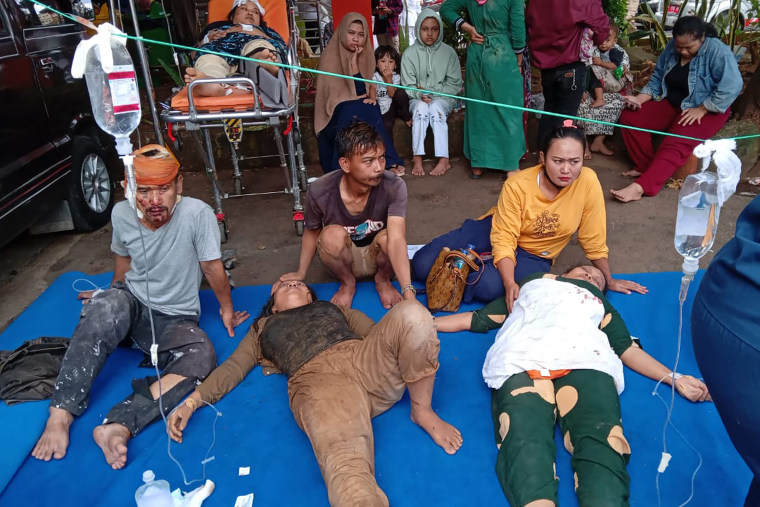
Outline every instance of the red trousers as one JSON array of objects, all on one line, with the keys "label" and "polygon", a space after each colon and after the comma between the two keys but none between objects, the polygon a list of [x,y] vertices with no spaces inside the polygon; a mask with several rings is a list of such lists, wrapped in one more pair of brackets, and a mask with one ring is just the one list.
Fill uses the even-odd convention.
[{"label": "red trousers", "polygon": [[[655,152],[652,143],[652,134],[645,132],[623,128],[622,133],[627,151],[634,163],[634,169],[642,174],[636,181],[643,189],[644,195],[653,196],[657,194],[664,184],[678,168],[684,164],[694,149],[701,142],[672,136],[666,136]],[[620,117],[621,124],[661,131],[702,139],[710,139],[721,129],[728,119],[731,110],[721,114],[709,112],[702,117],[700,122],[685,126],[678,124],[682,111],[665,100],[657,101],[651,100],[643,104],[641,110],[635,111],[624,109]]]}]

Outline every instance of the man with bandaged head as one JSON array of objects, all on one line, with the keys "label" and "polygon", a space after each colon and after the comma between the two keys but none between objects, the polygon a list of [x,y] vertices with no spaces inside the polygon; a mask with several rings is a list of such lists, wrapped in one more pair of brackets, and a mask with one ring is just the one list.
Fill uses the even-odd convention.
[{"label": "man with bandaged head", "polygon": [[[32,453],[35,458],[47,461],[65,457],[69,441],[69,426],[87,407],[91,387],[109,355],[121,343],[129,337],[133,345],[149,355],[155,330],[158,366],[162,371],[160,388],[164,413],[171,411],[216,365],[215,351],[207,335],[198,325],[200,306],[198,290],[204,274],[219,302],[221,318],[230,337],[234,336],[234,327],[247,318],[247,313],[233,311],[229,284],[221,260],[219,228],[213,210],[201,200],[182,196],[182,177],[179,173],[179,163],[171,152],[159,145],[147,145],[133,153],[136,182],[135,211],[127,201],[116,203],[111,214],[113,231],[111,248],[115,255],[114,275],[110,289],[84,292],[79,295],[84,305],[56,382],[46,426]],[[112,408],[101,425],[95,428],[93,435],[111,468],[118,469],[125,467],[128,440],[159,417],[159,386],[157,376],[133,380],[134,393]]]}]

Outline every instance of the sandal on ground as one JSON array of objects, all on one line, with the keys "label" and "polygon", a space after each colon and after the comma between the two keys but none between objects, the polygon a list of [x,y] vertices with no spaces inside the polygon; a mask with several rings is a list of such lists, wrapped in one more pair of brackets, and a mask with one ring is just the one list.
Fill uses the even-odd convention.
[{"label": "sandal on ground", "polygon": [[394,174],[400,177],[402,177],[406,175],[406,171],[404,166],[397,165],[393,165],[388,168],[388,170],[392,172]]}]

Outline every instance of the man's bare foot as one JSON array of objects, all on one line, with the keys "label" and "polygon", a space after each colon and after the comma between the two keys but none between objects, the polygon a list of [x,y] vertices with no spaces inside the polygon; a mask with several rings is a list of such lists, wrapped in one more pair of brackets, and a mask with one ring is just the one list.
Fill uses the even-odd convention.
[{"label": "man's bare foot", "polygon": [[375,285],[382,304],[385,309],[389,309],[396,304],[402,301],[403,299],[400,293],[393,286],[390,281],[377,281],[376,279]]},{"label": "man's bare foot", "polygon": [[49,416],[44,430],[33,450],[31,455],[37,459],[50,462],[51,458],[58,459],[62,459],[66,454],[67,448],[69,444],[69,429],[74,419],[73,415],[66,410],[51,406],[49,410]]},{"label": "man's bare foot", "polygon": [[93,437],[97,445],[102,449],[107,463],[115,470],[121,469],[126,465],[127,457],[127,443],[131,436],[130,431],[123,425],[116,423],[110,423],[98,426],[93,431]]},{"label": "man's bare foot", "polygon": [[443,448],[446,453],[452,455],[456,453],[464,442],[460,432],[457,428],[441,419],[433,409],[429,407],[425,409],[413,409],[410,415],[412,421],[419,426],[429,434],[436,444]]},{"label": "man's bare foot", "polygon": [[606,156],[610,156],[614,155],[614,151],[608,148],[603,141],[598,141],[594,140],[591,144],[590,148],[589,148],[591,152],[599,153]]},{"label": "man's bare foot", "polygon": [[639,184],[634,182],[622,189],[618,190],[610,190],[610,192],[614,198],[623,203],[628,202],[640,200],[643,195],[643,188]]},{"label": "man's bare foot", "polygon": [[441,157],[438,162],[434,168],[430,173],[431,176],[441,176],[445,174],[451,167],[450,163],[448,158]]},{"label": "man's bare foot", "polygon": [[338,290],[331,299],[332,303],[339,306],[343,306],[347,308],[351,308],[356,289],[355,284],[350,286],[345,284],[341,283]]},{"label": "man's bare foot", "polygon": [[590,107],[595,108],[604,106],[606,103],[603,97],[601,98],[595,99],[595,100],[591,102]]},{"label": "man's bare foot", "polygon": [[414,155],[413,162],[412,176],[424,176],[425,174],[423,166],[423,161],[421,156]]},{"label": "man's bare foot", "polygon": [[624,177],[629,178],[637,178],[642,175],[642,173],[634,169],[630,169],[632,170],[625,171],[620,174]]},{"label": "man's bare foot", "polygon": [[584,153],[584,160],[591,160],[592,158],[591,152],[590,151],[588,147],[587,147]]}]

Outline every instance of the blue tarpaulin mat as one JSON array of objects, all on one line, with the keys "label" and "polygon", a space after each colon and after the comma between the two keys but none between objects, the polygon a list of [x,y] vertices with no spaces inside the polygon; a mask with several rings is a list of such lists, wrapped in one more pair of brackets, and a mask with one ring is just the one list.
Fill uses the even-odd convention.
[{"label": "blue tarpaulin mat", "polygon": [[[410,421],[408,396],[373,421],[377,480],[393,506],[439,505],[444,506],[507,505],[494,472],[496,449],[490,411],[490,392],[480,377],[483,360],[496,332],[483,335],[467,333],[441,334],[441,350],[433,403],[440,415],[461,430],[465,444],[455,456],[447,456],[424,432]],[[150,426],[130,441],[127,466],[118,472],[110,469],[92,438],[92,429],[100,423],[110,407],[131,393],[131,379],[151,375],[151,370],[139,368],[140,352],[120,348],[111,356],[92,390],[90,408],[72,424],[70,448],[64,459],[45,463],[28,456],[45,424],[48,402],[36,402],[12,406],[0,405],[0,438],[4,446],[0,467],[0,506],[42,505],[134,505],[134,494],[146,469],[187,492],[201,484],[184,485],[181,470],[169,459],[166,434],[162,422]],[[216,490],[204,505],[234,506],[236,496],[254,493],[256,506],[304,506],[328,504],[326,490],[308,440],[296,425],[288,407],[286,379],[281,375],[265,377],[257,367],[237,388],[215,405],[222,413],[215,426],[216,443],[205,466],[206,477],[216,482]],[[628,469],[631,476],[631,504],[639,506],[677,506],[689,498],[699,457],[671,428],[666,433],[667,450],[673,457],[666,472],[659,477],[659,503],[656,472],[662,452],[666,405],[652,393],[656,383],[626,370],[626,391],[621,395],[624,430],[633,451]],[[676,395],[672,421],[702,457],[702,465],[695,479],[692,506],[741,505],[751,479],[750,472],[732,446],[712,403],[692,404]],[[627,276],[649,287],[649,295],[610,294],[610,300],[621,313],[633,335],[640,338],[646,351],[671,367],[677,351],[679,273],[647,273]],[[24,341],[41,336],[72,336],[81,306],[75,291],[91,288],[77,279],[85,278],[104,288],[110,282],[111,274],[92,276],[72,272],[61,276],[0,335],[0,349],[14,349]],[[171,442],[171,452],[183,466],[189,480],[202,479],[205,454],[214,436],[215,412],[206,406],[194,414],[180,445]],[[219,362],[230,355],[250,325],[250,320],[240,326],[234,339],[228,337],[218,317],[218,305],[211,291],[202,291],[202,325],[215,344]],[[557,473],[560,478],[560,504],[576,505],[569,455],[557,437]],[[236,308],[256,315],[269,294],[270,286],[239,287],[232,292]],[[679,371],[699,376],[691,344],[689,322],[691,300],[698,286],[697,277],[686,305]],[[360,283],[353,306],[377,320],[384,314],[372,283]],[[329,299],[338,284],[316,285],[320,298]],[[669,402],[670,388],[661,384],[658,392]],[[250,475],[239,476],[239,467],[250,467]]]}]

